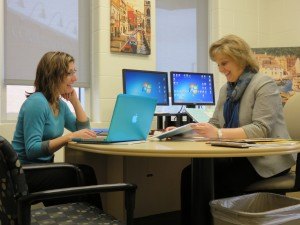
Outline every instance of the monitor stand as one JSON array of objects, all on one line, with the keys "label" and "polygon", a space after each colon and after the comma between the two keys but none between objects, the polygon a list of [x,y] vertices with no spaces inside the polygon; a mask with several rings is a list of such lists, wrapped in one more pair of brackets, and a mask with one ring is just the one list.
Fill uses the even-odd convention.
[{"label": "monitor stand", "polygon": [[186,108],[195,108],[196,105],[194,104],[188,104],[187,103]]}]

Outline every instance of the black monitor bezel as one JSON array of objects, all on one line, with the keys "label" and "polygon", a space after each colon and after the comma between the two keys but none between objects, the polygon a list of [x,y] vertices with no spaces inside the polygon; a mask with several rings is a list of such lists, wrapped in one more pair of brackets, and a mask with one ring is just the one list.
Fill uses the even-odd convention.
[{"label": "black monitor bezel", "polygon": [[167,85],[166,84],[167,92],[167,102],[165,103],[157,103],[158,106],[164,106],[169,105],[170,101],[169,100],[169,79],[168,72],[158,71],[145,70],[129,69],[122,69],[122,77],[123,89],[123,93],[126,94],[126,82],[125,73],[128,71],[137,72],[141,72],[150,73],[157,76],[162,76],[163,73],[166,77]]},{"label": "black monitor bezel", "polygon": [[[191,72],[175,71],[171,71],[170,73],[170,77],[171,93],[172,105],[186,105],[188,107],[195,107],[197,105],[215,105],[215,95],[214,82],[214,78],[213,73],[209,73],[195,72]],[[198,103],[186,102],[181,102],[179,103],[174,101],[174,92],[173,77],[175,73],[179,73],[181,74],[185,73],[193,75],[207,75],[211,76],[212,80],[213,96],[213,102],[211,103],[202,103],[196,102]]]}]

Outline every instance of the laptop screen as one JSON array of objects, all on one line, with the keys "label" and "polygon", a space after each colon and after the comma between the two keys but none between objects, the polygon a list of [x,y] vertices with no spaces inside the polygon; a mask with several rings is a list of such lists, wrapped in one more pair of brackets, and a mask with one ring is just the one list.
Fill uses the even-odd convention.
[{"label": "laptop screen", "polygon": [[152,98],[132,95],[123,94],[119,94],[116,101],[110,125],[107,138],[107,141],[115,142],[124,141],[129,141],[146,140],[150,130],[153,118],[156,105],[156,99]]}]

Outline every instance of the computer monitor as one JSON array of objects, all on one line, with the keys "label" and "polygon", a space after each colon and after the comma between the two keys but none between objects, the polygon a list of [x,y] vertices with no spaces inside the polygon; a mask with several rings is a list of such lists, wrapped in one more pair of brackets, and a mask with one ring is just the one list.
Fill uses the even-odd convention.
[{"label": "computer monitor", "polygon": [[149,71],[143,70],[123,69],[122,73],[123,75],[123,93],[128,94],[144,96],[152,97],[157,99],[157,105],[169,105],[168,86],[168,72]]},{"label": "computer monitor", "polygon": [[213,74],[209,73],[203,73],[181,72],[170,72],[171,91],[172,103],[174,105],[185,105],[188,107],[194,107],[197,105],[214,105],[215,103],[214,83]]}]

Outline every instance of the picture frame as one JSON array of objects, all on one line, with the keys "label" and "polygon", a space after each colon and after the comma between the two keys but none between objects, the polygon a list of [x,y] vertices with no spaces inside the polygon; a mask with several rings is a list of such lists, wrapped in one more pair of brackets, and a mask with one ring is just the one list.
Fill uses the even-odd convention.
[{"label": "picture frame", "polygon": [[292,96],[297,92],[300,92],[300,47],[273,47],[271,48],[254,48],[252,49],[259,63],[260,68],[260,72],[265,74],[273,78],[277,84],[280,90],[280,96],[281,94],[283,104]]},{"label": "picture frame", "polygon": [[143,0],[111,0],[110,21],[110,51],[114,52],[136,54],[147,55],[151,55],[151,1]]}]

